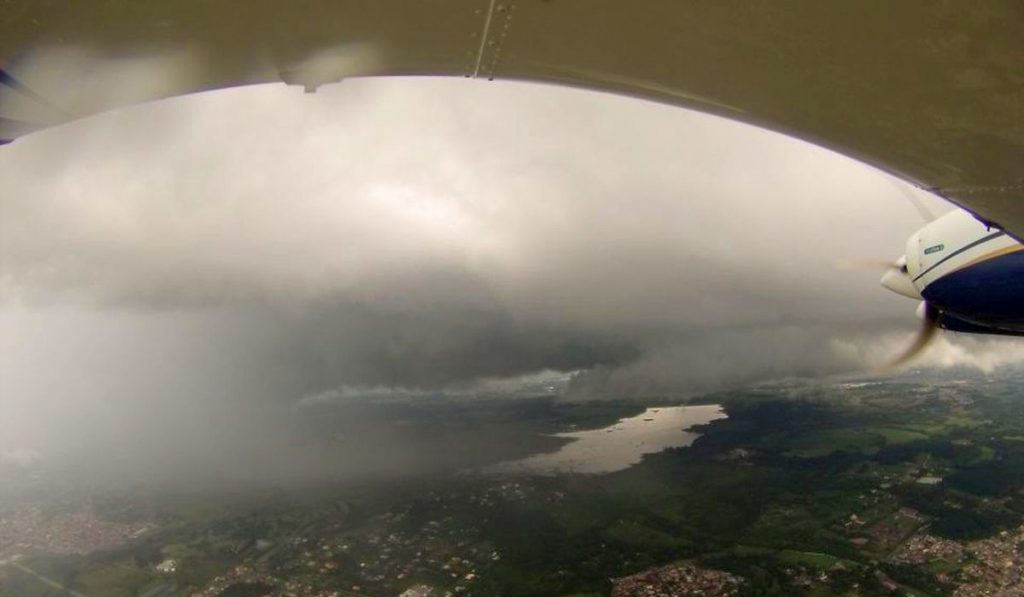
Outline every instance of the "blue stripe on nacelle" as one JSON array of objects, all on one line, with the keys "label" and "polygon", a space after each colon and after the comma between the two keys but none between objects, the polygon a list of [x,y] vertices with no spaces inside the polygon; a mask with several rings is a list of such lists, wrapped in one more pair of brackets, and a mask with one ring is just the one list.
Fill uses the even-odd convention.
[{"label": "blue stripe on nacelle", "polygon": [[1012,331],[1024,331],[1024,250],[1011,253],[990,259],[940,277],[922,291],[922,295],[928,302],[962,320],[978,325]]},{"label": "blue stripe on nacelle", "polygon": [[[955,257],[969,250],[1007,235],[1004,231],[999,231],[976,240],[950,253],[940,260],[932,265],[915,277],[913,281],[916,282],[929,273],[941,265],[949,261]],[[927,249],[924,254],[928,254]]]}]

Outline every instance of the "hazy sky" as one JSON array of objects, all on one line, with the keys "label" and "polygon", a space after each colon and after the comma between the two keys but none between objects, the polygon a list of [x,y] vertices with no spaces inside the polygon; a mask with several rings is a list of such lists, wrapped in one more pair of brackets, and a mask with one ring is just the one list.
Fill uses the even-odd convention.
[{"label": "hazy sky", "polygon": [[[632,99],[556,87],[450,79],[349,80],[312,95],[281,85],[229,90],[129,108],[32,135],[0,151],[0,449],[88,445],[98,439],[131,442],[177,424],[204,438],[225,420],[345,388],[464,389],[482,381],[550,371],[580,371],[570,389],[571,397],[685,395],[773,377],[846,371],[884,360],[910,338],[916,304],[878,287],[879,273],[836,269],[843,259],[894,259],[922,221],[894,180],[852,160],[793,139],[709,116]],[[941,342],[925,364],[975,364],[984,369],[1024,358],[1020,342]],[[940,211],[949,207],[914,190]]]}]

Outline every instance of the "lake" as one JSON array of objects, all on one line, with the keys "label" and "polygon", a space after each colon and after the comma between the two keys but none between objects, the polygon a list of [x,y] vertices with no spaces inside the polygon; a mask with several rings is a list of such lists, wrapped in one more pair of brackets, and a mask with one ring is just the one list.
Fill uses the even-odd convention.
[{"label": "lake", "polygon": [[573,440],[556,452],[539,454],[518,460],[499,463],[485,468],[483,472],[498,473],[521,473],[540,474],[577,473],[600,474],[624,469],[639,462],[644,454],[656,453],[669,448],[690,446],[701,435],[687,430],[727,416],[719,405],[687,406],[648,408],[640,415],[622,419],[607,428],[583,431],[559,433],[554,436]]}]

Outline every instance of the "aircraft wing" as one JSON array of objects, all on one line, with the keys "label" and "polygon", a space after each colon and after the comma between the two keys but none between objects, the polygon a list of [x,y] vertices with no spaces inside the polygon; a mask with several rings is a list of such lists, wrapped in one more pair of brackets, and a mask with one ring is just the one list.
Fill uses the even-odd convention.
[{"label": "aircraft wing", "polygon": [[1018,0],[929,1],[922,0],[774,0],[768,3],[737,0],[295,0],[286,3],[268,0],[6,0],[0,8],[0,142],[14,140],[33,131],[121,105],[230,86],[282,81],[311,89],[346,77],[380,75],[441,75],[548,82],[609,91],[693,108],[787,133],[862,160],[948,198],[1019,236],[1024,236],[1024,5]]}]

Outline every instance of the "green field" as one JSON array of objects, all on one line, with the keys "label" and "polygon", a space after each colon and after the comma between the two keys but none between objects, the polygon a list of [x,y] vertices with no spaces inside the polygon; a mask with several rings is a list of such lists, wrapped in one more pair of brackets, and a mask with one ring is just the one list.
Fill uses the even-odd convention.
[{"label": "green field", "polygon": [[790,439],[785,444],[785,454],[805,458],[817,458],[841,451],[865,454],[873,454],[886,443],[885,435],[867,430],[853,429],[830,429],[832,430],[811,431]]},{"label": "green field", "polygon": [[899,444],[928,439],[928,435],[921,432],[903,428],[889,427],[875,427],[867,429],[870,432],[882,436],[887,444]]}]

